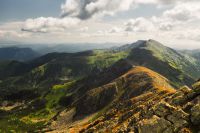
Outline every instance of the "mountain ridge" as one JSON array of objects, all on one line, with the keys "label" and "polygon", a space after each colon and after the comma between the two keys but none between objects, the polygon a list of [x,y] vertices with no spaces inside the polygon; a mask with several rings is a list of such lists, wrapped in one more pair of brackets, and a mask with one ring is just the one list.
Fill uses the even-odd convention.
[{"label": "mountain ridge", "polygon": [[[142,132],[151,130],[155,132],[160,132],[165,130],[169,132],[175,132],[185,130],[193,132],[200,128],[195,124],[199,121],[198,117],[199,81],[194,86],[193,83],[198,79],[199,65],[198,60],[192,56],[179,52],[165,46],[160,43],[153,40],[143,40],[135,43],[126,45],[121,47],[101,50],[93,50],[76,53],[50,53],[29,61],[22,62],[16,61],[4,61],[0,62],[0,117],[0,130],[7,132],[11,130],[22,132],[59,132],[68,130],[70,132],[128,132],[132,131],[137,132]],[[158,109],[162,109],[174,115],[167,114],[170,118],[162,117]],[[179,87],[184,85],[190,86],[181,88]],[[155,124],[160,122],[165,124],[161,125]],[[194,110],[195,114],[189,110]],[[175,114],[181,114],[177,117]],[[187,116],[196,116],[191,118]],[[181,123],[178,119],[182,119]]]}]

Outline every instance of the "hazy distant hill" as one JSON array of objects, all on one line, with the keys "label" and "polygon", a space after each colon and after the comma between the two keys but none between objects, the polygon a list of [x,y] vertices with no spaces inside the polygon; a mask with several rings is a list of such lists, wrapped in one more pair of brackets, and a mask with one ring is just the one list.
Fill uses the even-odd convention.
[{"label": "hazy distant hill", "polygon": [[113,47],[117,47],[123,44],[109,43],[78,43],[56,44],[25,44],[14,42],[13,43],[7,44],[0,44],[0,47],[11,47],[26,48],[30,48],[35,51],[41,54],[42,55],[49,53],[58,52],[73,53],[77,52],[81,52],[89,50],[102,49],[107,49]]},{"label": "hazy distant hill", "polygon": [[184,53],[186,56],[188,55],[192,56],[198,60],[200,61],[200,49],[195,49],[197,50],[181,50],[180,52]]},{"label": "hazy distant hill", "polygon": [[41,54],[39,54],[31,49],[32,48],[27,48],[11,47],[2,47],[4,48],[0,48],[0,60],[10,60],[25,61],[30,60],[35,58],[39,56]]}]

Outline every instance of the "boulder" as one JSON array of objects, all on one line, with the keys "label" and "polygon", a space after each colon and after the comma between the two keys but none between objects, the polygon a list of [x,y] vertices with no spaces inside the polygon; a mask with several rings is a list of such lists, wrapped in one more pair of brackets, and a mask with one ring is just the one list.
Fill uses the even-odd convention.
[{"label": "boulder", "polygon": [[170,114],[171,111],[169,110],[175,110],[175,107],[174,107],[170,105],[166,102],[164,101],[162,101],[160,102],[153,107],[153,110],[156,115],[162,117],[164,117]]},{"label": "boulder", "polygon": [[199,125],[200,123],[200,104],[199,104],[195,105],[195,106],[191,108],[191,122],[195,125]]},{"label": "boulder", "polygon": [[173,123],[173,128],[175,132],[179,131],[180,129],[186,126],[188,126],[188,122],[186,120],[179,118],[174,115],[169,115],[168,117],[167,115],[167,120],[168,120]]},{"label": "boulder", "polygon": [[141,133],[165,133],[163,132],[167,133],[171,133],[173,132],[172,128],[172,124],[168,121],[163,118],[157,117],[159,116],[154,115],[151,119],[146,119],[139,121],[137,127],[138,125],[138,132]]},{"label": "boulder", "polygon": [[193,90],[191,89],[187,86],[183,86],[183,87],[179,89],[179,90],[185,94],[187,94],[191,92]]},{"label": "boulder", "polygon": [[193,89],[196,93],[200,94],[200,82],[198,82],[193,85]]}]

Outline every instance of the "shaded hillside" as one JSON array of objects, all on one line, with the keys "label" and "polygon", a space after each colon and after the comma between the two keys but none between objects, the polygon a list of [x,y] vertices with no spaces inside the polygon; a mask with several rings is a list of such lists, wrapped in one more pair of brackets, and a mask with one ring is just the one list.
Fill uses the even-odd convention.
[{"label": "shaded hillside", "polygon": [[2,69],[0,69],[1,77],[2,81],[0,84],[0,92],[2,97],[6,96],[7,97],[14,93],[14,94],[19,91],[24,90],[32,90],[36,93],[40,93],[41,96],[44,93],[48,92],[49,88],[56,84],[60,84],[75,80],[78,80],[85,77],[89,75],[93,75],[102,71],[106,68],[110,66],[119,60],[126,57],[126,53],[122,52],[114,53],[116,52],[98,51],[86,51],[84,52],[76,53],[72,54],[62,53],[51,53],[28,62],[23,63],[14,61],[8,63],[4,62],[5,65],[2,65]]},{"label": "shaded hillside", "polygon": [[10,61],[8,60],[0,61],[0,78],[1,80],[5,79],[9,77],[14,77],[21,76],[40,66],[52,61],[53,60],[57,60],[57,59],[70,56],[72,54],[62,53],[50,53],[32,60],[24,62],[18,61]]},{"label": "shaded hillside", "polygon": [[[12,130],[19,132],[31,132],[40,130],[49,123],[50,119],[53,119],[60,112],[70,105],[74,105],[70,102],[74,102],[79,99],[84,94],[92,88],[92,86],[100,86],[104,84],[109,82],[118,77],[127,71],[132,67],[126,63],[128,62],[122,60],[118,63],[110,67],[105,71],[104,71],[99,74],[97,73],[92,76],[86,77],[83,79],[78,80],[74,79],[70,79],[63,81],[58,81],[53,77],[49,77],[42,80],[37,80],[40,79],[40,75],[34,74],[32,78],[29,78],[25,76],[20,77],[16,78],[12,78],[5,81],[0,84],[1,91],[0,104],[0,110],[3,112],[0,112],[0,127],[1,131],[8,132]],[[91,82],[95,80],[97,82]]]},{"label": "shaded hillside", "polygon": [[25,61],[30,60],[40,56],[40,54],[34,51],[30,48],[26,48],[10,47],[2,47],[4,48],[0,48],[0,60],[10,60]]},{"label": "shaded hillside", "polygon": [[[163,97],[167,95],[170,95],[176,91],[169,85],[169,84],[167,79],[160,75],[146,68],[142,67],[134,67],[124,74],[113,80],[108,83],[106,83],[96,87],[88,89],[84,92],[80,93],[83,95],[80,97],[76,97],[77,92],[78,91],[74,90],[76,92],[69,97],[71,97],[71,101],[69,105],[67,105],[67,109],[64,111],[71,111],[71,109],[75,108],[75,112],[70,115],[74,116],[70,118],[72,119],[64,118],[66,119],[66,123],[61,123],[64,124],[66,129],[68,127],[70,122],[91,114],[98,112],[94,117],[93,115],[93,120],[99,117],[103,114],[116,107],[120,107],[121,109],[124,108],[119,106],[124,106],[128,104],[133,97],[135,97],[139,96],[143,94],[156,95],[159,99],[159,97]],[[61,119],[58,115],[58,117],[55,122],[60,124],[60,122],[59,121],[65,117],[64,115]],[[63,125],[55,125],[54,123],[53,127],[58,128]],[[122,102],[123,102],[127,103],[123,105]],[[74,128],[78,127],[76,124]],[[67,114],[69,113],[64,113]]]},{"label": "shaded hillside", "polygon": [[198,82],[194,84],[192,89],[185,86],[176,91],[168,84],[168,80],[162,76],[144,67],[134,67],[123,75],[107,84],[91,89],[84,94],[79,100],[67,107],[67,109],[59,113],[51,122],[50,130],[47,127],[46,131],[59,132],[65,131],[70,132],[83,132],[87,133],[94,132],[133,132],[146,133],[147,131],[150,133],[161,133],[165,132],[169,133],[180,132],[182,133],[187,132],[198,132],[200,129],[200,83]]}]

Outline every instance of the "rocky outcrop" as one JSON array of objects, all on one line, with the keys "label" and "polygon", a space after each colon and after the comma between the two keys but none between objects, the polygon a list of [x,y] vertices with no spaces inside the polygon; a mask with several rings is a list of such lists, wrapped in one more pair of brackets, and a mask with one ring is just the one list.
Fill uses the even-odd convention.
[{"label": "rocky outcrop", "polygon": [[200,125],[200,104],[198,104],[194,106],[191,108],[191,122],[195,125]]},{"label": "rocky outcrop", "polygon": [[148,91],[138,96],[131,98],[130,100],[124,101],[114,105],[113,106],[112,110],[107,110],[107,113],[106,113],[98,119],[93,122],[89,124],[89,126],[81,130],[81,132],[114,132],[127,133],[127,132],[144,133],[190,133],[194,132],[195,133],[200,131],[200,96],[199,92],[200,88],[200,82],[194,84],[192,89],[186,86],[182,87],[178,91],[174,92],[158,91]]},{"label": "rocky outcrop", "polygon": [[159,118],[159,117],[155,115],[153,116],[151,117],[153,118],[141,120],[142,121],[138,122],[138,132],[141,133],[146,133],[148,130],[148,133],[171,133],[173,132],[172,128],[172,124],[168,121],[163,118]]}]

